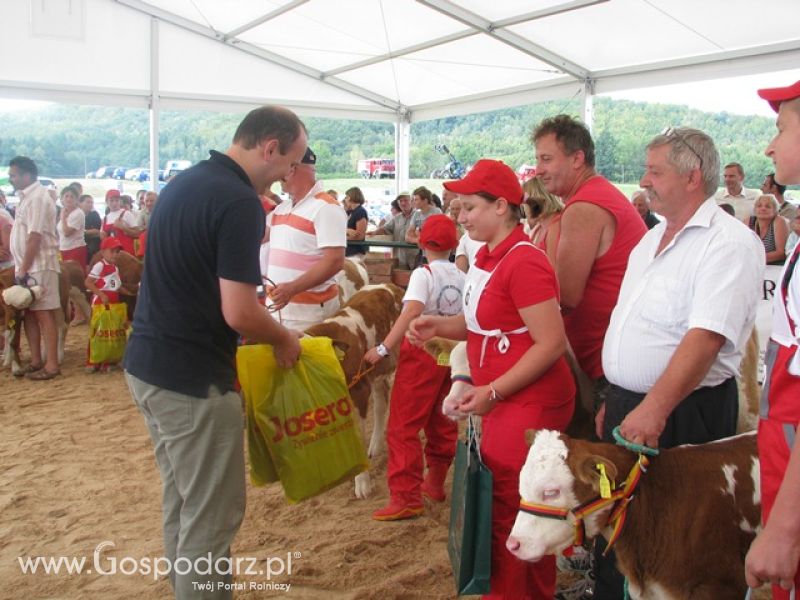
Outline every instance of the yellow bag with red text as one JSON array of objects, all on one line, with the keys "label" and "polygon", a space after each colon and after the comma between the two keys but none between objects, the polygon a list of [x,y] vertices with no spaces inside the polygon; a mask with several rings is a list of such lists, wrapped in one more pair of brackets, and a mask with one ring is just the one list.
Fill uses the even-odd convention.
[{"label": "yellow bag with red text", "polygon": [[251,480],[256,486],[280,479],[288,502],[294,503],[321,493],[367,469],[369,465],[342,369],[329,338],[301,338],[301,355],[293,369],[282,369],[277,366],[271,346],[263,345],[240,346],[237,352],[238,376],[245,399],[248,418],[248,450]]},{"label": "yellow bag with red text", "polygon": [[127,339],[127,306],[123,303],[114,303],[107,305],[93,305],[89,331],[89,363],[94,365],[105,364],[116,364],[121,362],[125,350]]}]

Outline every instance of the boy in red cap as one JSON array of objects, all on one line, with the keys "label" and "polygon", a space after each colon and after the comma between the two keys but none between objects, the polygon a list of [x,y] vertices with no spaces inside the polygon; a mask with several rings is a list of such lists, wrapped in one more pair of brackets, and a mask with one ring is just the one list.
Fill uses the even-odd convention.
[{"label": "boy in red cap", "polygon": [[[442,403],[450,388],[450,368],[438,365],[436,360],[422,349],[410,344],[405,337],[410,322],[421,315],[453,316],[461,313],[464,275],[448,258],[458,243],[455,223],[446,215],[434,215],[427,219],[418,241],[429,263],[412,272],[404,299],[404,309],[383,342],[365,354],[365,360],[373,365],[388,356],[390,351],[400,345],[399,359],[390,401],[390,413],[387,426],[389,505],[373,513],[373,519],[385,521],[408,519],[423,513],[422,496],[438,503],[445,500],[444,481],[455,454],[457,435],[457,424],[442,414]],[[426,444],[424,452],[427,472],[423,480],[423,451],[419,436],[419,430],[425,430]]]},{"label": "boy in red cap", "polygon": [[[789,590],[800,588],[800,510],[800,442],[796,438],[800,416],[800,272],[800,244],[787,259],[780,277],[780,287],[774,295],[772,334],[766,352],[767,374],[763,386],[758,434],[761,481],[762,521],[766,524],[752,544],[745,563],[745,572],[748,585],[754,588],[768,582],[772,584],[772,597],[776,600],[791,598]],[[774,181],[783,185],[800,184],[800,81],[788,87],[758,90],[759,96],[768,101],[778,115],[776,124],[778,132],[765,151],[775,165]]]},{"label": "boy in red cap", "polygon": [[[93,293],[92,306],[99,305],[106,305],[120,303],[120,291],[124,289],[116,262],[123,245],[117,238],[110,237],[103,240],[100,247],[102,259],[94,264],[85,280],[86,289]],[[111,363],[96,364],[91,362],[88,357],[90,353],[87,348],[87,362],[86,371],[90,373],[109,370]]]}]

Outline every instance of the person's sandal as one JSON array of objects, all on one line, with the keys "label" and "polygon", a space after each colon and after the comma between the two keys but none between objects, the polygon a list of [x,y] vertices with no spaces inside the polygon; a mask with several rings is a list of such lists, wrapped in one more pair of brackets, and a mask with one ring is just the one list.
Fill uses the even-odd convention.
[{"label": "person's sandal", "polygon": [[30,373],[26,376],[30,380],[39,381],[43,381],[52,379],[60,375],[60,369],[54,372],[50,372],[43,368],[40,369],[40,370]]},{"label": "person's sandal", "polygon": [[30,364],[18,371],[12,374],[16,377],[23,377],[28,375],[39,371],[43,369],[44,365],[35,366]]}]

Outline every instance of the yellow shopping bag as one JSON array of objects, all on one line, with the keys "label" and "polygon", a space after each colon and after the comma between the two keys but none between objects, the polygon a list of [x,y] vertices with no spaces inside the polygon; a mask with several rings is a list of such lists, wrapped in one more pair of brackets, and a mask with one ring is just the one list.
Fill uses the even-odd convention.
[{"label": "yellow shopping bag", "polygon": [[94,364],[100,364],[104,363],[115,364],[121,361],[125,350],[127,338],[126,324],[127,318],[127,306],[123,303],[113,303],[109,305],[93,305],[90,323],[89,340],[89,363]]},{"label": "yellow shopping bag", "polygon": [[259,485],[280,479],[288,501],[293,503],[316,495],[333,487],[368,468],[369,464],[361,437],[356,426],[355,409],[350,398],[342,370],[329,338],[302,338],[300,342],[302,351],[297,364],[287,371],[276,366],[272,347],[264,345],[241,346],[237,352],[237,366],[240,383],[246,400],[248,419],[248,443],[252,483]]}]

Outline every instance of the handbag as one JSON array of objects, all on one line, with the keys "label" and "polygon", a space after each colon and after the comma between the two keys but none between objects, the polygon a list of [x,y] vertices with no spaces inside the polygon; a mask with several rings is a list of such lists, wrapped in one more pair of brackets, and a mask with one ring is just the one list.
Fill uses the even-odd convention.
[{"label": "handbag", "polygon": [[246,403],[248,447],[251,480],[256,486],[280,480],[287,500],[292,504],[321,493],[368,469],[369,463],[357,424],[356,411],[350,398],[344,375],[329,338],[317,337],[300,339],[301,354],[293,369],[283,369],[277,366],[272,347],[265,345],[240,346],[237,352],[237,371]]},{"label": "handbag", "polygon": [[448,542],[448,550],[458,595],[488,594],[490,590],[493,476],[491,472],[482,461],[478,437],[471,414],[468,419],[466,440],[459,440],[456,453],[451,502],[451,509]]}]

